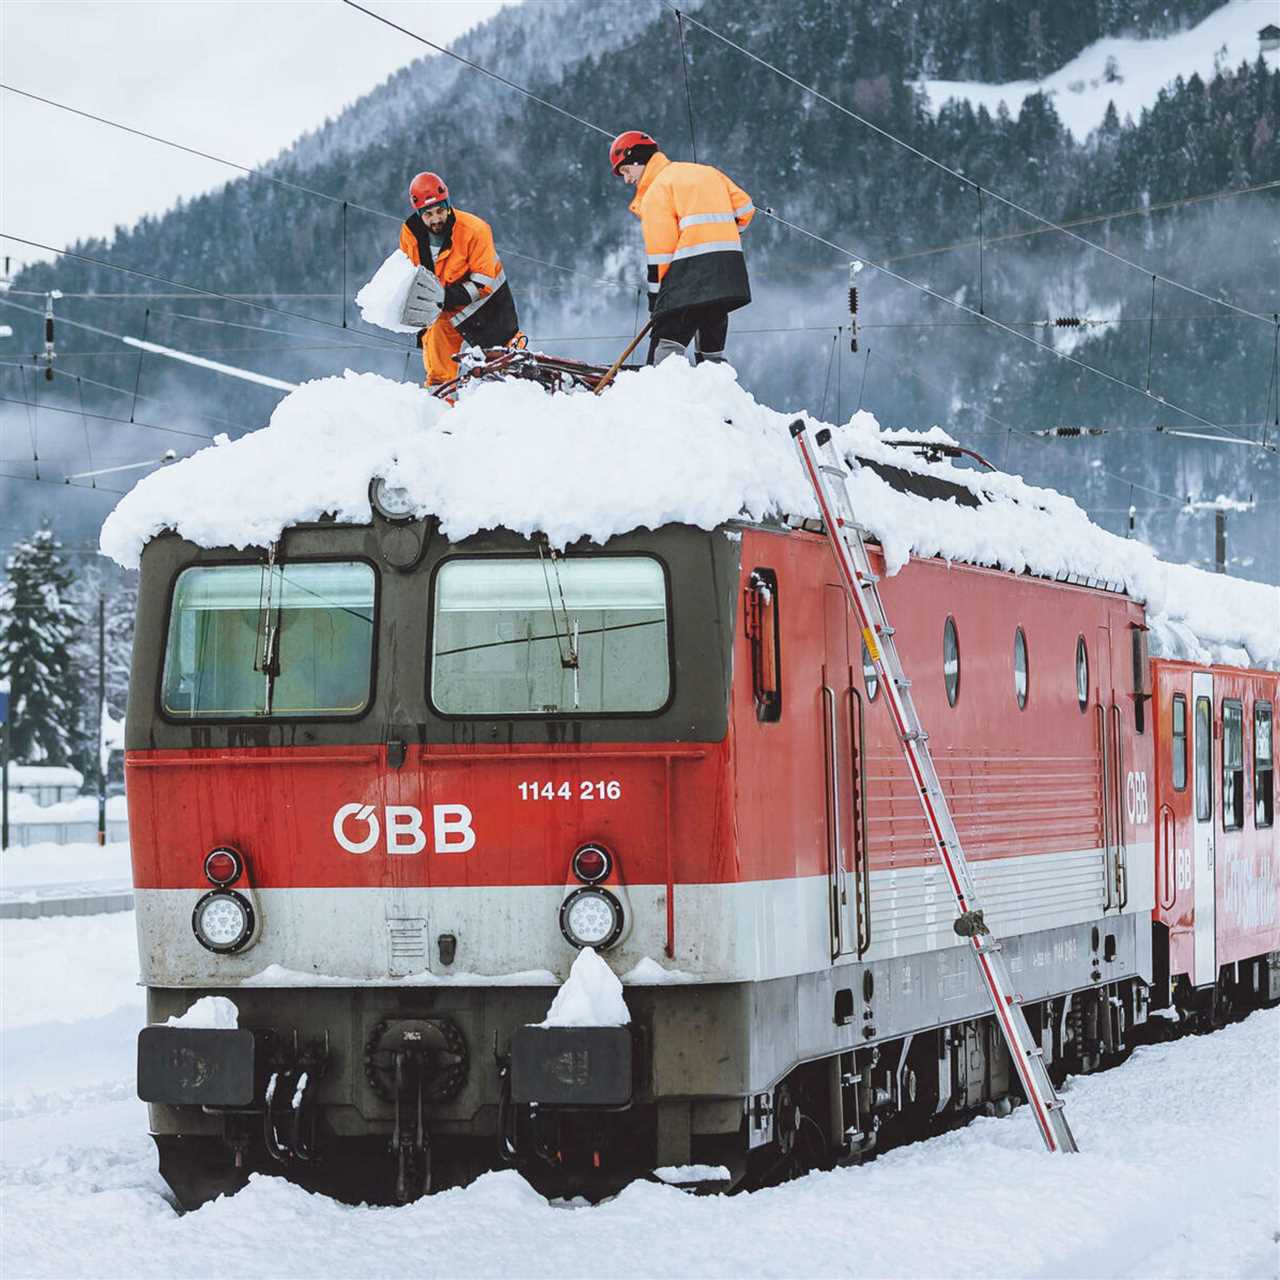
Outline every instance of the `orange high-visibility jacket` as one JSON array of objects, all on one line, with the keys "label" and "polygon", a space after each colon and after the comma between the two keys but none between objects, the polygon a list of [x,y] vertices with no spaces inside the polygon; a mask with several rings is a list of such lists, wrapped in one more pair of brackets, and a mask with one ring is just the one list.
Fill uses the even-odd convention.
[{"label": "orange high-visibility jacket", "polygon": [[660,151],[648,160],[629,209],[641,219],[647,255],[651,310],[656,314],[698,305],[717,304],[729,311],[749,303],[751,297],[739,232],[749,224],[755,212],[750,196],[719,170],[709,165],[671,161]]},{"label": "orange high-visibility jacket", "polygon": [[504,345],[518,330],[518,316],[488,222],[475,215],[455,209],[446,225],[444,245],[433,255],[426,226],[416,211],[406,219],[400,235],[400,248],[415,264],[427,266],[445,286],[445,308],[441,314],[468,342],[481,347]]}]

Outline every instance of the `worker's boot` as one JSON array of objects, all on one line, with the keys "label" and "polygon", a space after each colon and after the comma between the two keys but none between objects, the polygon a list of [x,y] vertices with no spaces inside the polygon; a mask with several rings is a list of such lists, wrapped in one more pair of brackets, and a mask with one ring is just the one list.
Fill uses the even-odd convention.
[{"label": "worker's boot", "polygon": [[695,354],[695,364],[710,363],[726,363],[725,355],[723,350],[717,351],[706,351],[698,350]]},{"label": "worker's boot", "polygon": [[678,355],[683,357],[685,352],[685,345],[673,339],[662,338],[657,341],[653,354],[652,362],[655,366],[671,356]]}]

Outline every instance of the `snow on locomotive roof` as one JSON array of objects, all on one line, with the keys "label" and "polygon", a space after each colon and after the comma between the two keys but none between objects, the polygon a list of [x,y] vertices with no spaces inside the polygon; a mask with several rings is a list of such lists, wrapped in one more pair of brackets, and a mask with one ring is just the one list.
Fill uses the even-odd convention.
[{"label": "snow on locomotive roof", "polygon": [[[548,394],[532,381],[483,382],[467,387],[452,409],[415,385],[357,372],[307,383],[281,401],[267,426],[232,443],[228,438],[144,479],[124,498],[102,526],[101,549],[126,567],[136,566],[146,541],[167,529],[206,547],[265,546],[291,525],[330,517],[347,524],[370,522],[369,481],[378,475],[408,491],[421,515],[436,515],[444,535],[455,542],[489,527],[544,534],[559,547],[586,537],[598,542],[637,528],[683,523],[709,529],[737,520],[763,521],[817,516],[815,501],[800,468],[787,427],[794,417],[760,405],[739,385],[731,367],[669,362],[622,374],[606,395]],[[912,557],[933,556],[1122,590],[1148,603],[1156,651],[1186,658],[1280,666],[1280,590],[1159,561],[1150,548],[1099,529],[1071,499],[1013,476],[928,462],[887,442],[874,418],[864,411],[834,430],[840,448],[866,461],[850,484],[856,510],[885,553],[889,573],[895,573]],[[937,428],[908,436],[914,441],[947,443],[951,439]]]}]

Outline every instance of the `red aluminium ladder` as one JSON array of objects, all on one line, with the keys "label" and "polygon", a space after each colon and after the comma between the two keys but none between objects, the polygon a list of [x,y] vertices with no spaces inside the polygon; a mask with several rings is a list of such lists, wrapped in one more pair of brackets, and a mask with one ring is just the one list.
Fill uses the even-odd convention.
[{"label": "red aluminium ladder", "polygon": [[815,442],[824,451],[826,462],[818,461],[802,420],[795,420],[790,429],[822,513],[825,530],[849,600],[859,622],[868,655],[877,672],[902,750],[959,913],[953,927],[958,935],[968,938],[1002,1033],[1048,1151],[1074,1152],[1078,1149],[1044,1061],[1042,1048],[1036,1043],[1021,1009],[1021,996],[1015,994],[1001,945],[985,924],[972,877],[910,691],[910,681],[904,673],[866,549],[863,529],[856,523],[847,487],[848,469],[836,451],[829,428],[818,431]]}]

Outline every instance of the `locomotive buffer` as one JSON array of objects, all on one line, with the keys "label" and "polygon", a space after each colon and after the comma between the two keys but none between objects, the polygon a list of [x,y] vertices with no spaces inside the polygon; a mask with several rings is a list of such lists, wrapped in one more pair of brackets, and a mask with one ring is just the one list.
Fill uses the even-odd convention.
[{"label": "locomotive buffer", "polygon": [[866,548],[862,528],[856,523],[847,488],[848,469],[835,449],[829,428],[820,430],[815,437],[827,460],[819,463],[801,420],[794,421],[790,428],[821,511],[827,537],[871,660],[882,682],[893,723],[959,913],[954,925],[957,934],[968,938],[1002,1033],[1048,1150],[1074,1152],[1078,1149],[1038,1045],[1026,1021],[999,943],[986,926],[971,874],[910,693],[910,682],[904,674]]}]

